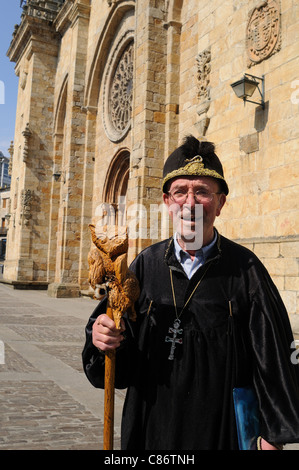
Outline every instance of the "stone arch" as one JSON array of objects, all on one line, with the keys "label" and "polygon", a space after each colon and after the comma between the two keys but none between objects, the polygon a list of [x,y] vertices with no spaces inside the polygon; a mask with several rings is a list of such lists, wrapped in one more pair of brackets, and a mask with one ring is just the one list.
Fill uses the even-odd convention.
[{"label": "stone arch", "polygon": [[84,103],[87,108],[97,108],[98,106],[99,94],[105,66],[109,54],[111,42],[112,42],[119,24],[124,17],[130,10],[135,11],[135,0],[128,0],[119,4],[113,4],[110,11],[98,40],[88,74]]},{"label": "stone arch", "polygon": [[110,164],[108,169],[103,192],[103,201],[113,207],[115,216],[115,223],[122,225],[125,223],[125,211],[126,197],[128,186],[130,162],[130,154],[129,149],[123,148],[115,155]]},{"label": "stone arch", "polygon": [[66,112],[67,93],[68,83],[68,75],[67,73],[62,83],[58,97],[56,107],[54,118],[54,133],[58,134],[56,133],[62,134],[63,130]]},{"label": "stone arch", "polygon": [[113,204],[117,204],[120,196],[126,197],[129,176],[130,158],[130,153],[128,149],[121,149],[114,157],[111,162],[108,169],[104,187],[103,192],[103,201]]},{"label": "stone arch", "polygon": [[167,21],[178,21],[178,23],[181,19],[181,13],[183,5],[183,0],[168,0],[167,15]]},{"label": "stone arch", "polygon": [[62,200],[62,195],[64,184],[64,169],[65,133],[65,129],[67,104],[68,74],[66,74],[61,84],[54,112],[54,121],[53,125],[54,129],[53,140],[53,175],[50,202],[51,214],[49,221],[48,265],[48,272],[47,274],[49,282],[53,282],[55,279],[59,279],[59,275],[62,269],[62,257],[58,253],[63,251],[64,247],[64,233],[63,226],[64,222],[65,206]]}]

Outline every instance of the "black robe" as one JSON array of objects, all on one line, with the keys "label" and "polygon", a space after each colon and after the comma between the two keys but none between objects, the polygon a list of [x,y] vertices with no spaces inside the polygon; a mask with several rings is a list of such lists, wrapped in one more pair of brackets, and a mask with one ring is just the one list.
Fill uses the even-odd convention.
[{"label": "black robe", "polygon": [[[293,338],[287,313],[277,290],[264,266],[251,251],[218,235],[218,240],[208,260],[189,280],[174,255],[172,239],[155,244],[140,253],[129,268],[135,273],[140,283],[141,293],[136,305],[137,322],[127,322],[126,338],[116,353],[116,388],[128,388],[122,417],[122,449],[175,450],[211,450],[238,449],[232,394],[233,387],[251,385],[255,388],[260,408],[261,435],[269,442],[284,443],[299,442],[299,365],[291,360]],[[103,300],[94,311],[86,327],[86,343],[82,354],[85,373],[95,387],[104,387],[104,355],[93,346],[91,338],[92,325],[98,315],[105,312],[106,304]],[[175,312],[170,280],[170,269],[172,269],[178,314],[207,268],[205,275],[180,318],[183,343],[175,345],[174,360],[168,360],[171,344],[164,339],[173,335],[167,330],[174,325]]]}]

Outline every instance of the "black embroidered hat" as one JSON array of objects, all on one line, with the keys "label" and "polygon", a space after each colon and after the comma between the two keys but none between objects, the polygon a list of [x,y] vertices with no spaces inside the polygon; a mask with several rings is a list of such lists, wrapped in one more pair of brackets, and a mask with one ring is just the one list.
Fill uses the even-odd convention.
[{"label": "black embroidered hat", "polygon": [[182,176],[209,176],[218,179],[220,183],[222,191],[227,195],[229,191],[228,186],[224,178],[223,167],[218,157],[215,153],[215,147],[212,142],[200,141],[190,134],[185,139],[182,145],[172,152],[164,164],[163,175],[163,192],[167,192],[166,185],[171,179]]}]

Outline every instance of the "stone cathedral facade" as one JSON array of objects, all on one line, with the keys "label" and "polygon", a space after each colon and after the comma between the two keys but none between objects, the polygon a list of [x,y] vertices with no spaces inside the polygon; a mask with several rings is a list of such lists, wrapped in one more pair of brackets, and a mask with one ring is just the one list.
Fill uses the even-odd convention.
[{"label": "stone cathedral facade", "polygon": [[[227,203],[216,225],[222,234],[251,248],[264,262],[283,297],[290,314],[299,313],[299,8],[297,0],[64,0],[28,0],[24,3],[20,24],[15,29],[8,51],[9,59],[14,62],[19,84],[15,134],[12,151],[12,178],[7,251],[3,280],[17,286],[45,286],[53,296],[76,296],[88,289],[88,255],[91,245],[89,224],[107,216],[108,206],[114,208],[116,218],[125,217],[119,203],[128,210],[125,223],[130,226],[129,258],[133,258],[142,248],[168,234],[168,224],[161,215],[161,180],[164,161],[187,134],[213,141],[224,168],[230,191]],[[252,99],[256,103],[244,102],[234,94],[231,84],[243,77],[245,73],[264,78],[265,107],[260,106],[258,89]]]}]

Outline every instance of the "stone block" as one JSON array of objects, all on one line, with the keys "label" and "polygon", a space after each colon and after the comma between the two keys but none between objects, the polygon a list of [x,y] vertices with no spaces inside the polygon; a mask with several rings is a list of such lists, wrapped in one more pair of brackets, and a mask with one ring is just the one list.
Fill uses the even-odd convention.
[{"label": "stone block", "polygon": [[159,123],[163,123],[164,125],[165,121],[165,113],[159,112],[154,112],[154,121]]},{"label": "stone block", "polygon": [[299,293],[299,277],[290,276],[286,276],[285,281],[285,289],[289,291],[298,291]]},{"label": "stone block", "polygon": [[[259,198],[259,214],[264,215],[262,216],[276,213],[280,213],[279,212],[281,208],[281,192],[280,190],[276,190],[274,191],[266,191],[262,192]],[[274,235],[274,233],[271,234]]]},{"label": "stone block", "polygon": [[287,291],[283,290],[285,291],[281,291],[281,296],[284,303],[286,307],[288,314],[291,315],[298,313],[297,297],[297,293],[294,291]]},{"label": "stone block", "polygon": [[254,249],[255,254],[259,257],[268,258],[272,259],[273,258],[277,258],[279,255],[279,249],[280,249],[279,245],[280,244],[275,241],[274,242],[266,243],[257,243],[255,244]]},{"label": "stone block", "polygon": [[297,185],[299,180],[299,162],[292,165],[282,166],[269,171],[269,189],[274,189]]},{"label": "stone block", "polygon": [[80,286],[77,284],[51,283],[53,284],[49,284],[47,294],[51,297],[59,298],[63,298],[80,297]]},{"label": "stone block", "polygon": [[298,185],[295,185],[287,188],[283,188],[281,191],[281,199],[280,208],[282,212],[289,211],[299,211],[299,179],[298,181]]},{"label": "stone block", "polygon": [[240,151],[242,151],[248,154],[259,151],[259,136],[257,132],[250,134],[240,137],[239,141],[239,145]]},{"label": "stone block", "polygon": [[285,237],[292,236],[296,235],[298,233],[299,219],[299,215],[298,211],[291,211],[284,213],[280,213],[278,216],[277,231],[277,235]]}]

